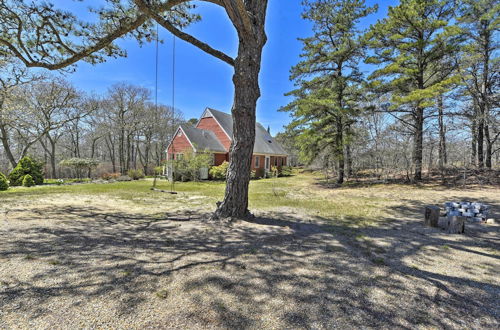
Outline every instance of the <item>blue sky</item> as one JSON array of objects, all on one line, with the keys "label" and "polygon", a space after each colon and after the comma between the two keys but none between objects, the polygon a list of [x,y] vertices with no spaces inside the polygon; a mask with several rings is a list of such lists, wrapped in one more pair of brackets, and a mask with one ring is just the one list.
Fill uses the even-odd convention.
[{"label": "blue sky", "polygon": [[[265,126],[270,125],[273,135],[283,130],[283,126],[289,123],[290,119],[287,113],[277,112],[280,107],[287,104],[289,100],[284,94],[293,89],[293,83],[289,81],[289,72],[291,67],[298,62],[302,44],[296,38],[309,36],[312,32],[310,23],[301,19],[301,0],[269,0],[266,28],[268,40],[264,50],[260,80],[261,94],[257,108],[257,120]],[[206,106],[227,112],[231,109],[234,91],[231,78],[233,70],[229,65],[205,53],[184,41],[176,39],[176,57],[175,106],[183,112],[186,118],[199,117]],[[127,58],[111,59],[104,63],[93,66],[86,63],[79,63],[75,73],[65,75],[67,80],[72,81],[76,87],[86,91],[101,94],[105,92],[107,88],[116,83],[125,82],[154,89],[155,81],[155,43],[139,46],[135,40],[123,40],[118,43],[128,52]],[[197,11],[202,15],[202,21],[193,25],[185,30],[189,33],[232,56],[236,55],[237,45],[236,34],[224,11],[216,5],[194,1],[198,6]],[[165,41],[159,46],[159,82],[158,97],[160,103],[171,104],[172,82],[172,36],[160,27],[160,38]],[[367,27],[386,15],[388,5],[394,5],[396,1],[368,1],[368,5],[379,4],[379,11],[363,21],[362,26]],[[68,5],[68,0],[59,0],[55,3]],[[93,0],[84,2],[97,3]]]}]

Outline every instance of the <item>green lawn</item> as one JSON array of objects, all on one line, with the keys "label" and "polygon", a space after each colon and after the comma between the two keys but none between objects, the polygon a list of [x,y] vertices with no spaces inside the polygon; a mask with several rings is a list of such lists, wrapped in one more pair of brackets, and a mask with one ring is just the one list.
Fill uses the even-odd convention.
[{"label": "green lawn", "polygon": [[[333,199],[331,191],[315,184],[319,181],[315,175],[308,173],[296,173],[295,176],[265,179],[251,181],[249,200],[251,210],[271,211],[283,208],[292,209],[304,213],[341,220],[349,220],[356,219],[356,223],[370,222],[382,216],[380,206],[391,200],[384,197],[380,197],[364,194],[359,194],[350,190],[337,190]],[[167,204],[171,201],[195,204],[193,201],[196,197],[196,204],[203,203],[209,211],[215,207],[215,203],[223,198],[225,186],[224,182],[211,181],[195,182],[176,182],[174,188],[178,195],[172,195],[150,190],[152,183],[151,179],[137,181],[100,184],[47,185],[28,188],[20,187],[14,187],[5,192],[0,193],[0,199],[11,200],[18,198],[25,199],[35,199],[42,196],[59,195],[63,196],[69,194],[76,197],[93,196],[97,195],[106,198],[120,199],[133,204],[148,204],[156,201]],[[171,183],[160,179],[157,183],[157,189],[171,190]]]},{"label": "green lawn", "polygon": [[[349,185],[339,188],[325,188],[319,174],[295,171],[295,176],[256,180],[250,182],[249,205],[252,212],[290,212],[306,216],[320,217],[356,227],[376,224],[381,220],[387,220],[401,215],[400,205],[408,209],[413,205],[438,204],[446,200],[455,190],[438,189],[403,185],[379,185],[367,187],[353,187]],[[111,199],[121,201],[135,207],[160,205],[174,212],[177,206],[186,209],[191,208],[208,212],[214,211],[216,201],[222,200],[225,187],[224,182],[211,181],[195,182],[176,182],[174,189],[178,194],[174,195],[151,190],[152,178],[137,181],[100,184],[92,183],[69,185],[47,185],[28,188],[22,187],[15,187],[0,193],[0,202],[32,200],[51,196],[63,200],[70,200],[74,197],[86,198],[85,196],[97,197],[101,200]],[[171,183],[160,179],[157,183],[157,189],[171,190]]]}]

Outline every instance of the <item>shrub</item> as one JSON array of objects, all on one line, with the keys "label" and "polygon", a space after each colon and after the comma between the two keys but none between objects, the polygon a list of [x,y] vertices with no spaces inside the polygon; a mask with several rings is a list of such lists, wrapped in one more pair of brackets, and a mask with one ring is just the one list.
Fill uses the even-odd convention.
[{"label": "shrub", "polygon": [[4,174],[0,172],[0,191],[4,191],[8,189],[9,185],[8,181]]},{"label": "shrub", "polygon": [[31,187],[35,185],[35,183],[32,176],[30,174],[26,174],[23,178],[22,182],[22,186],[27,187]]},{"label": "shrub", "polygon": [[229,164],[227,161],[225,161],[220,165],[211,167],[209,173],[213,180],[225,180],[227,175],[227,172]]},{"label": "shrub", "polygon": [[43,184],[44,179],[43,176],[43,164],[33,159],[28,156],[21,159],[17,165],[12,171],[9,175],[10,185],[13,186],[18,186],[22,185],[25,175],[29,174],[34,182],[34,184],[39,185]]},{"label": "shrub", "polygon": [[127,175],[133,179],[133,180],[137,180],[142,179],[145,177],[144,172],[140,169],[135,169],[137,170],[131,169],[129,171],[128,169]]},{"label": "shrub", "polygon": [[[213,162],[213,155],[207,152],[184,152],[183,157],[179,159],[166,161],[165,164],[167,170],[170,174],[170,170],[173,170],[174,176],[174,181],[188,181],[193,180],[197,181],[200,180],[200,175],[201,169],[208,169]],[[159,168],[161,174],[162,170],[163,172],[163,168]]]},{"label": "shrub", "polygon": [[98,166],[99,162],[98,160],[87,158],[69,158],[71,159],[66,159],[60,162],[61,166],[73,168],[76,174],[77,178],[82,178],[82,174],[85,170],[90,176],[90,171]]},{"label": "shrub", "polygon": [[119,173],[103,173],[101,176],[102,180],[108,180],[106,181],[114,179],[115,180],[121,176],[121,174]]},{"label": "shrub", "polygon": [[292,167],[290,166],[283,166],[281,170],[280,176],[284,177],[291,176],[292,174]]}]

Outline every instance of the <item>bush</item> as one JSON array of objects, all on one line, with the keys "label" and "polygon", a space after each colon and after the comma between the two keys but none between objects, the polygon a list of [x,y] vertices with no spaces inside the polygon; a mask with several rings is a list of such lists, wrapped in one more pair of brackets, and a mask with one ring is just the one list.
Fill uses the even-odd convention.
[{"label": "bush", "polygon": [[108,181],[113,179],[115,180],[121,176],[121,174],[119,173],[103,173],[101,176],[102,179]]},{"label": "bush", "polygon": [[133,179],[133,180],[137,180],[142,179],[145,177],[144,172],[140,169],[135,169],[137,170],[131,169],[129,171],[128,169],[127,175]]},{"label": "bush", "polygon": [[205,152],[199,152],[195,153],[191,152],[185,152],[182,158],[177,160],[167,162],[167,168],[173,166],[174,172],[175,180],[186,181],[194,180],[196,181],[200,180],[200,170],[203,168],[209,168],[213,161],[213,155],[209,153]]},{"label": "bush", "polygon": [[209,173],[212,179],[217,180],[225,180],[227,175],[227,172],[229,164],[227,161],[225,161],[220,165],[211,167]]},{"label": "bush", "polygon": [[270,177],[278,177],[280,173],[280,171],[278,167],[276,166],[272,166],[271,168]]},{"label": "bush", "polygon": [[0,191],[4,191],[8,189],[9,185],[8,181],[4,174],[0,172]]},{"label": "bush", "polygon": [[44,179],[43,176],[43,164],[27,156],[23,157],[9,175],[10,185],[13,186],[18,186],[22,185],[24,177],[29,174],[34,182],[34,184],[39,185],[43,184]]},{"label": "bush", "polygon": [[76,174],[77,178],[82,178],[82,176],[83,172],[87,172],[90,176],[90,171],[98,166],[99,162],[98,160],[87,158],[69,158],[71,159],[66,159],[60,162],[61,166],[73,168]]},{"label": "bush", "polygon": [[35,185],[35,183],[32,176],[30,174],[26,174],[23,178],[22,182],[22,186],[27,187],[31,187]]},{"label": "bush", "polygon": [[290,166],[283,166],[281,170],[280,176],[284,177],[291,176],[292,174],[292,167]]}]

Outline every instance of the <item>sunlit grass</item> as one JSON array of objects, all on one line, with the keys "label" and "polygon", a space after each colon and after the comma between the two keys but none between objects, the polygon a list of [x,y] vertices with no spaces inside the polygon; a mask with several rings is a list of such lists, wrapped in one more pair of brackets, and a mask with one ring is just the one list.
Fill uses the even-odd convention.
[{"label": "sunlit grass", "polygon": [[[295,175],[288,177],[254,180],[250,182],[249,199],[249,206],[252,211],[276,212],[285,212],[297,214],[298,216],[323,218],[339,224],[357,227],[369,226],[388,218],[388,208],[402,202],[406,197],[422,193],[419,188],[395,184],[364,187],[348,187],[326,188],[319,173],[299,173],[295,170]],[[178,193],[174,195],[151,190],[153,179],[135,181],[107,183],[102,184],[94,183],[67,185],[47,185],[28,188],[16,187],[0,193],[0,204],[12,201],[27,201],[47,197],[71,201],[72,196],[84,198],[89,197],[105,200],[109,199],[125,201],[132,206],[160,205],[173,210],[177,207],[188,209],[202,209],[208,212],[215,210],[215,203],[223,199],[225,187],[224,182],[216,181],[190,182],[176,182],[173,187],[167,180],[157,180],[157,188],[167,191],[172,189]]]}]

